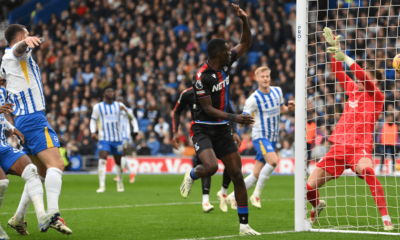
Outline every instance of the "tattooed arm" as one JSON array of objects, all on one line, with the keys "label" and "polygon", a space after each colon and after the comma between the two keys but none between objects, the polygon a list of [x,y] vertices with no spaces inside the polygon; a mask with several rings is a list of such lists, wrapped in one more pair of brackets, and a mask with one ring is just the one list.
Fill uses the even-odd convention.
[{"label": "tattooed arm", "polygon": [[31,37],[27,37],[27,38],[15,44],[13,52],[14,52],[15,56],[20,57],[24,55],[28,46],[32,49],[39,45],[41,43],[42,39],[43,38]]}]

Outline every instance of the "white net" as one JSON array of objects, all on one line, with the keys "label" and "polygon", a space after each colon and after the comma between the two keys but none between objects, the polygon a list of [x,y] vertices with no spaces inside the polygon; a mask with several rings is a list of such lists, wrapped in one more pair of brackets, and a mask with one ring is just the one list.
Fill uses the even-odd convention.
[{"label": "white net", "polygon": [[[306,91],[307,97],[306,107],[307,115],[307,172],[311,175],[318,161],[324,163],[325,169],[338,173],[339,178],[331,180],[319,188],[319,199],[325,201],[327,206],[321,213],[317,221],[312,225],[312,229],[323,229],[385,232],[384,225],[385,203],[394,228],[390,233],[400,233],[399,211],[400,197],[400,179],[399,138],[400,82],[396,81],[400,76],[392,67],[392,60],[400,51],[400,36],[399,26],[400,0],[355,0],[351,1],[321,0],[308,0],[307,27],[307,54],[308,58]],[[358,79],[359,75],[343,62],[339,63],[349,78],[340,83],[338,73],[339,69],[333,72],[333,65],[337,66],[327,51],[329,45],[323,36],[324,27],[329,27],[336,36],[341,35],[341,50],[351,58],[373,79],[383,75],[383,80],[377,84],[379,90],[374,90]],[[360,150],[362,144],[350,144],[351,134],[356,139],[363,139],[365,148]],[[371,160],[373,172],[367,172],[368,162],[364,157]],[[336,145],[329,141],[336,128]],[[313,207],[307,201],[308,218]],[[343,121],[347,124],[340,126],[341,116],[349,118]],[[382,186],[382,191],[375,179],[374,173]],[[379,91],[383,94],[384,100],[377,97]],[[317,181],[330,179],[319,176]],[[334,159],[334,167],[329,160]],[[350,169],[354,160],[354,170]],[[359,161],[365,161],[363,167]],[[340,169],[347,169],[342,174]],[[343,113],[353,111],[350,115]],[[370,108],[372,100],[374,108]],[[364,86],[358,88],[359,83]]]}]

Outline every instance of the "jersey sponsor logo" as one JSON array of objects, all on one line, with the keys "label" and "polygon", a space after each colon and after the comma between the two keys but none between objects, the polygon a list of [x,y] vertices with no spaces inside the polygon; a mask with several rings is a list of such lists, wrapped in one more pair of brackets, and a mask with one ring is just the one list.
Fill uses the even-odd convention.
[{"label": "jersey sponsor logo", "polygon": [[353,101],[349,101],[349,105],[351,108],[355,108],[358,107],[358,100],[354,101],[353,103]]},{"label": "jersey sponsor logo", "polygon": [[203,85],[201,81],[202,80],[197,80],[195,85],[197,89],[203,89]]},{"label": "jersey sponsor logo", "polygon": [[198,144],[197,142],[194,146],[196,151],[197,151],[201,148],[198,146]]},{"label": "jersey sponsor logo", "polygon": [[199,91],[197,91],[195,92],[199,95],[205,94],[205,91],[203,90]]},{"label": "jersey sponsor logo", "polygon": [[213,92],[222,90],[222,88],[225,88],[228,84],[229,86],[229,78],[228,76],[225,80],[213,86],[212,91]]}]

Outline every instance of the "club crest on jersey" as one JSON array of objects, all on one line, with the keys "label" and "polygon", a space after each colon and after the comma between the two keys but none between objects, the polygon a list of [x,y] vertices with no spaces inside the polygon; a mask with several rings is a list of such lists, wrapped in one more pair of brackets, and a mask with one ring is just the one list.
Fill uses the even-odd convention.
[{"label": "club crest on jersey", "polygon": [[203,89],[203,85],[201,81],[202,80],[197,80],[195,85],[197,89]]},{"label": "club crest on jersey", "polygon": [[349,105],[351,108],[355,108],[358,107],[358,100],[356,101],[352,102],[354,101],[349,101]]}]

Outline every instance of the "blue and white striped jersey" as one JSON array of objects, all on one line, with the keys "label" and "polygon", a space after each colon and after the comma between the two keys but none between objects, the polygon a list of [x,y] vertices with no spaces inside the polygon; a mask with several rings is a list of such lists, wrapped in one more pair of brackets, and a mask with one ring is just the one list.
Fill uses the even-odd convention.
[{"label": "blue and white striped jersey", "polygon": [[284,102],[282,91],[280,87],[270,87],[270,91],[267,95],[258,90],[256,91],[246,100],[245,105],[243,110],[243,114],[251,115],[255,118],[255,122],[252,131],[252,138],[253,140],[261,138],[267,139],[271,142],[277,142],[278,140],[279,129],[280,115],[281,114],[280,109]]},{"label": "blue and white striped jersey", "polygon": [[124,106],[126,108],[124,104],[119,102],[114,101],[112,104],[108,104],[105,101],[98,103],[94,106],[91,118],[99,123],[98,126],[99,135],[98,136],[100,141],[119,142],[123,140],[122,135],[121,116],[124,112],[120,110],[120,106]]},{"label": "blue and white striped jersey", "polygon": [[0,70],[0,76],[7,81],[8,101],[9,102],[14,104],[13,110],[14,110],[13,114],[17,116],[31,114],[40,111],[45,110],[45,104],[42,84],[40,70],[38,66],[31,56],[32,51],[28,46],[26,53],[20,57],[14,56],[14,49],[17,45],[17,44],[12,48],[6,48],[5,53],[2,59],[2,64]]},{"label": "blue and white striped jersey", "polygon": [[[0,116],[0,144],[1,146],[5,146],[7,144],[6,141],[5,130],[8,130],[13,127],[12,126],[6,119],[4,113],[1,113]],[[0,106],[3,106],[6,102],[6,96],[7,96],[5,88],[1,87],[0,92]]]},{"label": "blue and white striped jersey", "polygon": [[[131,128],[129,122],[130,121],[128,116],[126,112],[123,111],[121,115],[121,133],[122,139],[130,139],[131,133]],[[134,132],[138,132],[138,123],[133,113],[132,109],[128,108],[126,109],[133,118],[131,122],[134,129],[133,130]]]}]

